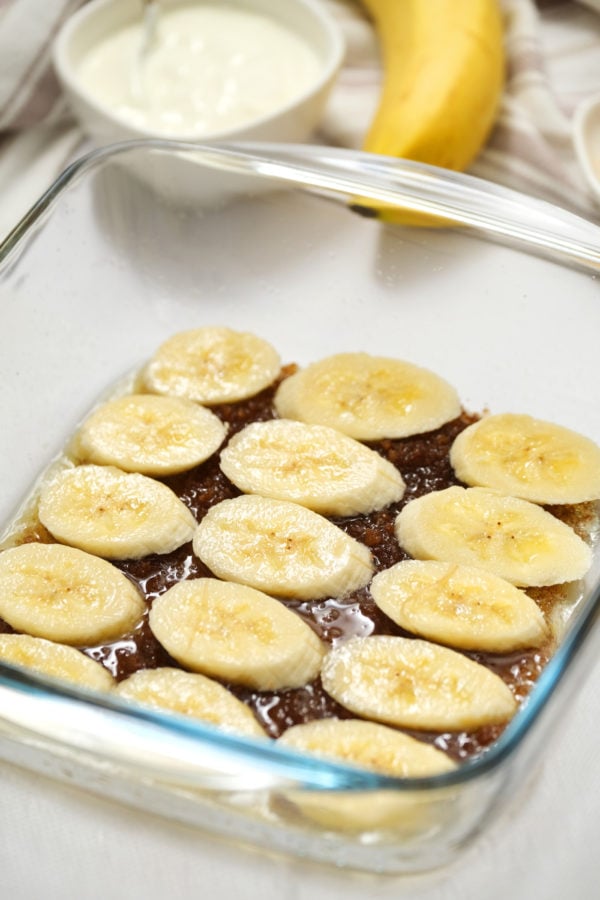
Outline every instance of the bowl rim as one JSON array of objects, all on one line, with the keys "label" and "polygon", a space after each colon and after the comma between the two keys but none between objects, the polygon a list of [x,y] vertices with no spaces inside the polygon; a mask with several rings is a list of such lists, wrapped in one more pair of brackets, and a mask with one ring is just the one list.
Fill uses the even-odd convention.
[{"label": "bowl rim", "polygon": [[595,196],[596,202],[600,202],[600,171],[593,167],[590,158],[590,153],[587,136],[587,132],[593,115],[597,113],[598,125],[598,139],[600,147],[600,93],[597,93],[581,102],[575,112],[573,123],[573,142],[578,160],[589,187]]}]

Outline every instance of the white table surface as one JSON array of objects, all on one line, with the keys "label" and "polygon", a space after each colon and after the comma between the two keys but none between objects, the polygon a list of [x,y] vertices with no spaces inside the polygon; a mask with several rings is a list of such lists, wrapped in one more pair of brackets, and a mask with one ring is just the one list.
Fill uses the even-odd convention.
[{"label": "white table surface", "polygon": [[[0,764],[0,897],[4,900],[126,900],[199,897],[209,900],[358,900],[408,897],[412,900],[533,900],[592,900],[599,896],[600,798],[600,722],[597,699],[600,667],[597,663],[573,705],[568,721],[547,749],[538,775],[521,801],[452,865],[437,872],[419,876],[374,876],[349,873],[234,846],[192,830],[112,803],[8,764]],[[7,230],[47,180],[44,169],[32,158],[27,179],[26,158],[20,155],[22,167],[14,184],[13,206],[5,202],[0,213],[0,233]],[[78,136],[67,132],[55,146],[58,156],[69,152]]]}]

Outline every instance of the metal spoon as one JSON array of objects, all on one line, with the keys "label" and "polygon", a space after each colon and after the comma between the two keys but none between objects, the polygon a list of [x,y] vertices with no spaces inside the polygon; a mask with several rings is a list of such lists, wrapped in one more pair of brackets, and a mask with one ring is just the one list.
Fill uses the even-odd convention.
[{"label": "metal spoon", "polygon": [[138,52],[134,60],[131,79],[131,90],[134,97],[139,100],[145,96],[145,89],[144,78],[146,61],[155,42],[159,15],[159,5],[158,0],[142,0],[142,34]]},{"label": "metal spoon", "polygon": [[143,8],[143,27],[142,42],[140,50],[140,56],[143,61],[151,49],[156,37],[157,26],[159,15],[159,5],[158,0],[142,0]]}]

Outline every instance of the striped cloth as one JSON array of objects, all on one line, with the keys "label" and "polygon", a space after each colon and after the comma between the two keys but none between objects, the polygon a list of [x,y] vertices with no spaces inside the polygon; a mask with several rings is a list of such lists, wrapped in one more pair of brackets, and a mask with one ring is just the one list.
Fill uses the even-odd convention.
[{"label": "striped cloth", "polygon": [[[573,150],[571,121],[578,102],[600,91],[600,15],[575,0],[527,0],[501,0],[505,17],[508,65],[507,83],[497,124],[488,143],[471,168],[472,173],[568,207],[600,221],[600,210],[584,181]],[[18,219],[39,192],[55,177],[82,141],[82,135],[71,120],[50,63],[51,44],[62,23],[85,0],[0,0],[0,195],[0,235]],[[378,43],[373,29],[357,0],[319,0],[341,24],[347,43],[346,60],[325,115],[318,138],[334,145],[359,148],[377,103],[381,82]],[[19,174],[26,170],[28,197],[20,192]],[[600,0],[583,0],[596,6]]]},{"label": "striped cloth", "polygon": [[51,124],[65,117],[66,106],[51,65],[51,49],[54,38],[63,23],[81,4],[83,0],[53,0],[41,3],[37,0],[0,0],[0,132],[7,132],[29,127],[42,121]]}]

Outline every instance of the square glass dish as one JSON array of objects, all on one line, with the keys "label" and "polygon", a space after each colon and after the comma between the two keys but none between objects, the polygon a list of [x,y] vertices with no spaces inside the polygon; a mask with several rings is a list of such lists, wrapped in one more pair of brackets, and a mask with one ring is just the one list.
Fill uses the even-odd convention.
[{"label": "square glass dish", "polygon": [[[524,412],[571,428],[600,443],[600,411],[593,390],[600,326],[598,229],[562,211],[466,177],[326,148],[224,146],[194,148],[157,141],[120,145],[94,152],[69,168],[0,247],[0,392],[6,424],[0,433],[0,523],[8,529],[42,471],[55,459],[99,397],[142,365],[171,334],[205,325],[222,325],[259,335],[274,344],[285,363],[305,364],[337,352],[356,351],[405,359],[439,373],[457,389],[466,411]],[[287,750],[271,742],[236,738],[195,721],[130,705],[110,695],[93,694],[0,663],[0,757],[121,801],[231,838],[341,866],[384,872],[420,871],[449,862],[526,785],[597,650],[600,565],[596,551],[590,572],[564,608],[558,647],[507,728],[484,752],[437,776],[397,779]],[[382,224],[349,210],[348,197],[385,201],[444,218],[463,228],[408,228]],[[194,187],[209,180],[213,171],[223,181],[231,174],[239,196],[224,207],[204,206]],[[190,184],[188,203],[182,203],[181,184]]]}]

